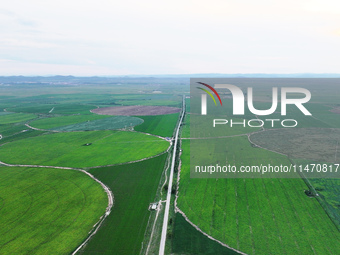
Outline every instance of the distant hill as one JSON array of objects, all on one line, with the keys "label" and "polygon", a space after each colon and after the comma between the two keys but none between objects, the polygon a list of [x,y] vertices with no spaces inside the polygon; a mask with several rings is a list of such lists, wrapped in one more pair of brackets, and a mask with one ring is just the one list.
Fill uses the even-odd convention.
[{"label": "distant hill", "polygon": [[134,83],[147,83],[151,82],[155,83],[160,82],[181,82],[187,83],[189,78],[340,78],[340,74],[326,73],[316,74],[318,73],[307,73],[285,74],[268,74],[264,73],[244,74],[213,74],[175,74],[153,75],[137,75],[115,76],[96,76],[88,77],[66,76],[57,75],[55,76],[0,76],[0,83],[31,83],[38,84],[36,83],[57,84],[81,84],[88,83],[97,84],[109,83],[116,84],[129,82]]}]

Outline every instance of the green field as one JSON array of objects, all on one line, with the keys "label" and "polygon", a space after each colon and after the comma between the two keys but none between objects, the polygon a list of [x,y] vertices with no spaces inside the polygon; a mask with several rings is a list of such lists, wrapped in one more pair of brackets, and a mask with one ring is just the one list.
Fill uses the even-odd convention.
[{"label": "green field", "polygon": [[109,186],[114,194],[115,199],[115,203],[111,213],[104,223],[103,226],[87,245],[83,251],[84,254],[107,254],[132,255],[139,254],[144,237],[146,226],[151,212],[148,209],[149,203],[154,202],[156,192],[166,159],[167,153],[163,155],[147,160],[130,164],[118,166],[94,169],[90,170],[92,174]]},{"label": "green field", "polygon": [[32,119],[37,118],[37,116],[33,114],[17,113],[14,113],[10,114],[4,114],[0,115],[0,124],[7,124],[14,123],[25,122]]},{"label": "green field", "polygon": [[14,123],[10,124],[0,124],[0,133],[3,137],[10,136],[11,136],[18,133],[23,131],[24,130],[28,130],[28,127],[21,123],[17,123],[13,124]]},{"label": "green field", "polygon": [[[213,122],[216,117],[214,116],[208,116],[187,115],[185,120],[184,135],[187,136],[189,132],[188,129],[190,129],[190,137],[193,138],[219,137],[230,136],[245,134],[258,131],[261,129],[257,127],[247,127],[249,126],[243,127],[242,125],[230,127],[231,126],[227,124],[219,125],[217,123],[213,129]],[[241,122],[244,120],[239,118],[233,118],[234,122]]]},{"label": "green field", "polygon": [[6,143],[15,141],[31,137],[34,137],[42,134],[43,133],[45,132],[41,131],[40,131],[29,129],[28,130],[26,126],[23,126],[27,129],[23,129],[22,128],[21,126],[17,126],[20,128],[18,128],[19,130],[21,129],[23,130],[19,131],[15,133],[8,136],[2,136],[4,137],[0,140],[0,144],[4,144]]},{"label": "green field", "polygon": [[[306,105],[313,116],[305,116],[294,106],[287,106],[287,116],[282,116],[280,106],[270,115],[258,119],[297,119],[299,128],[283,129],[265,124],[265,131],[256,133],[250,136],[252,144],[248,141],[247,136],[236,136],[240,134],[251,133],[258,130],[250,128],[232,127],[225,125],[212,127],[212,119],[224,119],[241,121],[238,116],[232,116],[232,101],[230,95],[222,93],[223,106],[215,106],[213,100],[208,100],[207,110],[209,115],[201,116],[201,102],[199,96],[195,99],[191,98],[191,115],[186,117],[182,133],[183,137],[199,138],[233,136],[225,139],[195,139],[182,141],[182,163],[179,190],[178,206],[201,230],[226,244],[248,254],[340,254],[339,209],[339,197],[338,180],[324,179],[302,179],[296,174],[291,175],[294,179],[281,178],[273,173],[262,178],[234,178],[233,174],[228,175],[224,174],[212,176],[208,174],[199,175],[190,172],[189,165],[220,165],[251,166],[271,164],[277,166],[310,161],[338,163],[339,126],[339,114],[329,111],[340,106],[329,93],[338,94],[336,87],[321,90],[317,83],[333,83],[333,81],[323,80],[254,79],[251,84],[256,90],[256,101],[254,105],[256,109],[269,109],[271,105],[271,98],[266,91],[270,88],[270,82],[275,82],[275,86],[290,86],[310,83],[308,89],[313,90],[313,100]],[[244,90],[250,85],[246,79],[230,79],[230,83],[240,86]],[[243,117],[246,121],[258,118],[246,108]],[[305,194],[305,190],[311,190],[319,195],[311,198]],[[181,241],[183,247],[192,247],[192,240]],[[256,147],[256,145],[288,155],[289,157]],[[199,253],[189,248],[188,253]],[[185,253],[185,248],[179,251]]]},{"label": "green field", "polygon": [[[86,132],[73,132],[49,134],[25,139],[8,143],[0,147],[0,160],[10,164],[47,165],[54,166],[85,167],[102,166],[127,162],[138,160],[153,156],[163,152],[169,147],[169,142],[156,137],[135,132],[115,131],[88,131]],[[87,146],[83,145],[91,144]]]},{"label": "green field", "polygon": [[[286,166],[290,165],[290,162],[287,157],[270,151],[254,147],[249,142],[247,136],[243,135],[241,136],[237,136],[226,138],[196,139],[190,140],[190,149],[186,146],[182,148],[186,155],[191,149],[192,155],[190,159],[193,166],[192,177],[205,178],[246,178],[259,177],[259,174],[255,173],[244,173],[238,172],[234,173],[222,172],[211,174],[208,172],[195,172],[194,166],[199,166],[214,165],[218,164],[222,166],[227,165],[236,166],[238,170],[242,166],[259,166],[262,164],[277,166],[281,165]],[[284,178],[288,177],[293,178],[298,177],[297,173],[285,173]],[[278,174],[268,172],[263,176],[267,178],[272,177],[278,177]]]},{"label": "green field", "polygon": [[171,254],[201,255],[235,255],[240,254],[221,245],[205,236],[188,223],[182,215],[178,213],[176,213],[172,231],[171,240]]},{"label": "green field", "polygon": [[180,105],[179,97],[175,96],[171,94],[113,94],[109,95],[100,95],[94,100],[87,101],[88,103],[103,107],[112,106],[121,106],[140,105],[163,106],[173,106],[175,107]]},{"label": "green field", "polygon": [[74,116],[65,116],[50,118],[46,118],[31,122],[31,126],[36,127],[42,129],[47,129],[59,131],[70,131],[107,130],[111,130],[128,128],[143,123],[142,119],[136,117],[122,116],[117,116],[111,117],[99,115],[78,115]]},{"label": "green field", "polygon": [[[122,165],[92,169],[90,171],[110,186],[114,194],[115,202],[111,213],[99,231],[85,248],[85,253],[128,254],[139,254],[150,214],[147,207],[155,198],[167,153],[162,153],[169,148],[169,142],[151,135],[134,132],[112,131],[108,130],[126,128],[131,131],[131,126],[139,125],[147,133],[165,136],[171,136],[179,114],[154,119],[145,117],[149,125],[142,125],[142,118],[128,117],[111,117],[92,114],[90,110],[100,106],[135,105],[159,105],[180,106],[180,98],[173,91],[179,94],[183,92],[182,84],[166,78],[166,86],[157,79],[132,79],[126,82],[124,77],[112,82],[103,81],[96,82],[97,78],[86,78],[86,82],[76,77],[69,77],[70,82],[60,82],[58,77],[37,77],[28,79],[48,79],[48,82],[16,82],[0,86],[0,108],[9,111],[0,113],[0,133],[2,137],[0,149],[0,160],[16,164],[32,164],[86,168],[88,167],[122,163]],[[102,187],[87,176],[77,171],[45,168],[0,167],[0,254],[70,254],[87,236],[92,227],[104,212],[108,201]],[[53,131],[102,130],[96,131],[51,133]],[[148,157],[152,159],[124,165],[128,161],[140,160]],[[30,129],[24,123],[28,123],[33,127],[50,131],[39,131]],[[162,89],[162,94],[152,93]]]},{"label": "green field", "polygon": [[93,114],[91,115],[81,115],[63,116],[53,117],[43,118],[30,122],[31,126],[36,128],[43,129],[52,130],[59,127],[77,124],[77,123],[81,123],[95,120],[100,119],[106,118],[107,116]]},{"label": "green field", "polygon": [[181,137],[184,138],[189,138],[190,136],[190,114],[188,113],[186,113],[182,123],[183,125],[181,131]]},{"label": "green field", "polygon": [[92,227],[104,213],[107,205],[107,195],[99,184],[86,175],[80,172],[68,170],[41,168],[34,168],[0,167],[0,254],[70,254],[87,236]]},{"label": "green field", "polygon": [[148,133],[161,136],[164,137],[172,137],[177,121],[178,121],[179,113],[175,113],[175,114],[162,115],[150,116],[137,116],[140,118],[144,120],[144,122],[140,125],[136,126],[134,129],[137,131]]},{"label": "green field", "polygon": [[0,116],[5,115],[12,114],[14,113],[10,112],[0,111]]},{"label": "green field", "polygon": [[335,113],[330,111],[334,108],[338,108],[339,106],[338,104],[334,104],[332,105],[326,105],[328,106],[322,105],[318,107],[321,107],[317,109],[313,112],[313,116],[317,118],[318,120],[323,122],[324,123],[324,127],[328,127],[339,128],[340,126],[340,117],[339,113]]},{"label": "green field", "polygon": [[318,178],[310,178],[309,181],[310,184],[313,185],[313,189],[318,193],[318,197],[317,195],[318,200],[328,215],[337,226],[340,232],[340,179]]},{"label": "green field", "polygon": [[[261,146],[288,155],[292,162],[298,165],[302,165],[304,170],[308,164],[325,164],[329,165],[338,163],[337,158],[340,157],[339,153],[337,149],[340,138],[340,130],[333,128],[303,128],[297,129],[279,130],[268,130],[264,132],[258,133],[251,136],[252,141]],[[339,203],[340,191],[337,184],[340,179],[329,179],[332,178],[338,178],[339,174],[338,173],[322,172],[318,173],[315,169],[312,173],[311,169],[310,171],[303,171],[303,177],[308,179],[308,184],[313,186],[309,188],[314,192],[320,195],[316,197],[327,213],[333,221],[338,227],[340,230],[340,208]]]},{"label": "green field", "polygon": [[[189,163],[189,156],[190,146],[188,141],[183,141],[182,145],[183,153],[181,157],[183,161],[180,180],[178,206],[189,218],[195,224],[200,227],[203,231],[234,248],[250,254],[314,254],[338,254],[340,250],[340,234],[338,230],[315,198],[311,198],[305,195],[304,190],[309,189],[302,179],[273,179],[267,178],[249,179],[206,179],[190,178]],[[224,143],[227,157],[232,163],[249,165],[266,162],[270,162],[274,165],[281,164],[289,161],[283,156],[260,149],[251,147],[243,137],[226,138]],[[209,155],[209,149],[202,139],[201,151],[202,155]],[[217,158],[216,152],[213,158]]]},{"label": "green field", "polygon": [[7,110],[19,113],[30,113],[51,114],[90,114],[90,110],[95,108],[97,107],[93,105],[71,104],[48,104],[26,103],[15,107],[8,108]]},{"label": "green field", "polygon": [[330,128],[296,128],[292,129],[280,129],[268,130],[251,135],[251,141],[260,146],[268,149],[283,153],[294,159],[298,158],[324,162],[335,163],[336,158],[340,158],[340,153],[337,149],[337,145],[340,140],[340,129]]},{"label": "green field", "polygon": [[[340,157],[338,148],[340,120],[339,79],[229,79],[230,83],[239,86],[246,95],[246,87],[254,87],[255,109],[269,109],[271,105],[271,86],[298,87],[306,85],[313,95],[306,107],[314,116],[305,116],[294,106],[288,105],[286,117],[280,114],[280,102],[275,112],[269,116],[257,116],[261,119],[298,119],[300,128],[285,129],[279,128],[270,129],[268,122],[263,131],[250,135],[250,143],[247,135],[261,129],[248,127],[221,125],[211,129],[213,118],[240,121],[258,118],[245,107],[245,116],[232,116],[232,100],[229,92],[221,91],[223,106],[216,104],[208,97],[208,115],[201,116],[201,99],[186,98],[186,117],[183,124],[181,155],[181,174],[179,180],[178,206],[194,224],[206,233],[232,247],[248,254],[268,254],[309,255],[340,254],[340,180],[317,178],[312,179],[248,178],[217,178],[209,173],[197,178],[190,173],[189,162],[201,165],[215,164],[246,165],[303,163],[313,159],[319,162],[338,162]],[[163,201],[152,239],[148,236],[152,229],[156,212],[148,210],[149,203],[165,199],[166,188],[161,189],[164,179],[164,166],[168,156],[169,142],[155,136],[172,137],[180,113],[152,116],[107,116],[94,114],[89,111],[98,107],[129,105],[152,105],[180,107],[182,95],[189,95],[188,78],[126,77],[1,77],[0,86],[0,131],[0,161],[12,164],[76,167],[84,168],[109,187],[115,196],[111,214],[107,217],[98,231],[79,253],[94,254],[144,255],[148,241],[152,240],[151,245],[152,255],[157,249],[165,204]],[[104,213],[107,205],[107,195],[99,184],[83,173],[72,170],[0,166],[0,254],[69,254],[86,239],[93,226]],[[232,251],[207,237],[186,221],[181,214],[173,212],[171,205],[167,237],[166,253],[177,255],[236,255]],[[257,147],[257,145],[289,155],[289,157]],[[313,190],[318,196],[306,196],[305,190]],[[31,130],[25,123],[37,128],[47,131]],[[277,177],[275,173],[264,177]],[[179,164],[176,160],[175,175]],[[171,201],[176,199],[172,194]]]}]

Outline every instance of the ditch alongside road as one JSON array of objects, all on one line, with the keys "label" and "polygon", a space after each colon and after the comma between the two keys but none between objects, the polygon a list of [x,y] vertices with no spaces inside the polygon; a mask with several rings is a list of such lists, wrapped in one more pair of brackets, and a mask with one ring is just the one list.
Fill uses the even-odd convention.
[{"label": "ditch alongside road", "polygon": [[171,195],[172,191],[172,187],[176,158],[176,154],[178,139],[179,133],[185,112],[185,97],[183,96],[182,106],[182,110],[180,118],[176,128],[176,132],[174,138],[174,146],[172,159],[169,178],[167,194],[165,210],[163,221],[163,224],[161,238],[159,251],[159,255],[164,255],[166,239],[168,226],[169,213],[170,209]]}]

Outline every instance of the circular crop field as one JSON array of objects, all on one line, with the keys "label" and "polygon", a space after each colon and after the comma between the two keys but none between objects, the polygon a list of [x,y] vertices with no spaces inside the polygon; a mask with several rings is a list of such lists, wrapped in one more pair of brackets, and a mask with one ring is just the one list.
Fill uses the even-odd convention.
[{"label": "circular crop field", "polygon": [[169,142],[160,138],[142,133],[121,131],[88,131],[84,132],[64,132],[38,136],[24,139],[5,144],[0,147],[0,161],[10,164],[53,166],[78,167],[89,167],[111,165],[139,160],[157,155],[165,151],[169,146]]},{"label": "circular crop field", "polygon": [[156,115],[160,115],[176,113],[181,111],[181,109],[176,107],[158,106],[152,106],[139,105],[135,106],[127,106],[109,107],[99,108],[91,110],[91,112],[102,115],[114,115],[133,116],[139,116]]},{"label": "circular crop field", "polygon": [[88,233],[99,219],[104,213],[107,206],[107,197],[101,186],[87,175],[77,171],[59,169],[39,168],[0,167],[0,254],[69,254],[87,237]]},{"label": "circular crop field", "polygon": [[94,115],[73,115],[71,116],[63,116],[50,118],[46,118],[37,120],[30,123],[30,125],[36,128],[53,130],[60,131],[85,131],[106,130],[110,130],[123,129],[128,127],[132,127],[143,123],[142,119],[136,117],[124,116],[113,116],[113,117]]}]

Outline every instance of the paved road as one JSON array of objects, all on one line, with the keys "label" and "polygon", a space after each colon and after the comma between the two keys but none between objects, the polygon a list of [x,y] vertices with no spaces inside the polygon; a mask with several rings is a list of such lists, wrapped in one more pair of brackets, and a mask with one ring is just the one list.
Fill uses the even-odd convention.
[{"label": "paved road", "polygon": [[164,255],[166,238],[168,222],[170,206],[171,196],[172,187],[174,170],[175,165],[176,153],[178,138],[178,136],[181,124],[182,123],[185,111],[185,98],[183,95],[182,111],[179,123],[178,124],[176,132],[175,137],[174,147],[172,160],[169,179],[167,196],[166,203],[165,212],[163,222],[162,232],[160,244],[159,255]]}]

